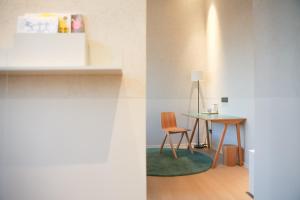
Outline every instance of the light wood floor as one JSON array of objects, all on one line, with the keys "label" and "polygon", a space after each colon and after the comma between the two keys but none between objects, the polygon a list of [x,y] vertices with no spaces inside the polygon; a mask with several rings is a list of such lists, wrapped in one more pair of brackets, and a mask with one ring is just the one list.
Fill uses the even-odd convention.
[{"label": "light wood floor", "polygon": [[150,200],[252,200],[246,193],[248,190],[248,171],[246,168],[237,166],[235,167],[227,167],[221,164],[219,164],[216,169],[211,169],[206,172],[194,175],[174,177],[147,177],[147,199]]}]

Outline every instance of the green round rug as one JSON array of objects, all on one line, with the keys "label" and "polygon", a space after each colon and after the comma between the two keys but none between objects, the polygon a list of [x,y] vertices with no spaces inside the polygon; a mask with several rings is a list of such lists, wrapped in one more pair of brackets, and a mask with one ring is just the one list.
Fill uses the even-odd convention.
[{"label": "green round rug", "polygon": [[180,149],[176,151],[178,159],[174,159],[170,148],[164,148],[162,154],[160,154],[160,148],[147,148],[147,176],[178,176],[189,175],[198,173],[206,171],[211,167],[212,161],[210,157],[206,154],[194,151],[193,155],[189,150],[184,149]]}]

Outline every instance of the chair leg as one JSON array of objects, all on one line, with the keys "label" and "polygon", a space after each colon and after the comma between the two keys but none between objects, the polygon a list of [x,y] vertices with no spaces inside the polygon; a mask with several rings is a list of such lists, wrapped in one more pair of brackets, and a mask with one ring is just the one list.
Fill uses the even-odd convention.
[{"label": "chair leg", "polygon": [[177,151],[179,148],[184,135],[184,132],[183,134],[182,132],[181,137],[177,146]]},{"label": "chair leg", "polygon": [[164,138],[163,143],[161,145],[160,150],[160,154],[161,154],[165,143],[168,135],[166,134]]},{"label": "chair leg", "polygon": [[192,154],[193,154],[193,149],[191,145],[190,140],[188,136],[188,134],[186,131],[185,134],[188,144],[188,146]]},{"label": "chair leg", "polygon": [[169,139],[169,141],[173,155],[175,159],[177,159],[177,155],[175,150],[173,146],[172,140],[170,135],[168,133]]}]

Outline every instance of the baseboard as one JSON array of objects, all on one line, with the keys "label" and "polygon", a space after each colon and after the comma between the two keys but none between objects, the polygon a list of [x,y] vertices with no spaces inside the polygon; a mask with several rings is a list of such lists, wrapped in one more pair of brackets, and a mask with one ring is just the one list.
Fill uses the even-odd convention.
[{"label": "baseboard", "polygon": [[[146,148],[160,148],[160,145],[146,145]],[[166,146],[167,146],[167,145],[166,144]]]}]

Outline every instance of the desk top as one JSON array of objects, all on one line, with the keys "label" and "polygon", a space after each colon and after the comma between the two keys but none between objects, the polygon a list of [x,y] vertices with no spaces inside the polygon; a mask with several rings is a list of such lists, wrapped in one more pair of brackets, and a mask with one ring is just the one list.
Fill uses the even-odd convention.
[{"label": "desk top", "polygon": [[245,118],[234,116],[218,114],[214,114],[200,113],[184,113],[183,115],[194,118],[199,119],[210,121],[217,123],[224,123],[235,124],[243,122],[247,119]]}]

